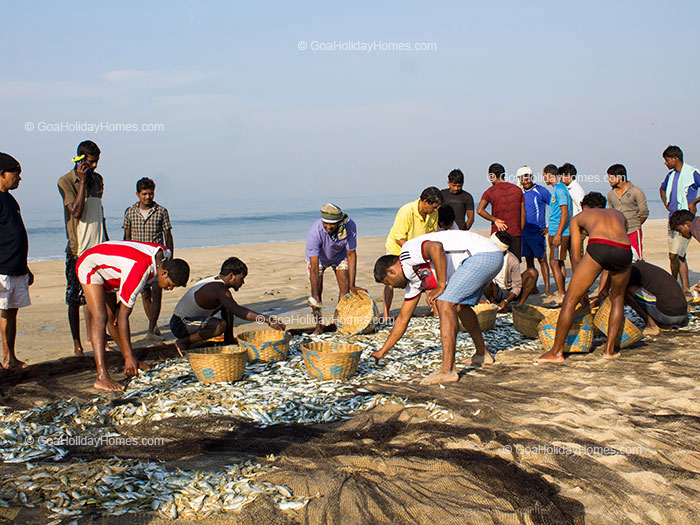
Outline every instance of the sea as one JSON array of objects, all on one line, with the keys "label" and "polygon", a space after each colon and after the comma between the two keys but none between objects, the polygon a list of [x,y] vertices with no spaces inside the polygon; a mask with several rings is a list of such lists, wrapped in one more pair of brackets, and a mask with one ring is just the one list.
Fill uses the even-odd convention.
[{"label": "sea", "polygon": [[[261,212],[261,206],[249,203],[232,208],[230,204],[200,203],[175,203],[161,202],[168,208],[173,228],[173,234],[176,250],[183,249],[305,240],[309,226],[320,216],[319,208],[313,209],[311,203],[303,203],[301,208],[284,210],[285,203],[265,206],[265,212]],[[65,255],[66,239],[60,200],[56,206],[45,209],[28,209],[23,206],[23,218],[28,231],[30,246],[30,262],[45,260],[62,259]],[[385,236],[391,228],[396,212],[401,205],[412,200],[408,195],[404,196],[398,195],[380,202],[365,203],[366,199],[357,199],[358,203],[342,210],[356,222],[359,236]],[[111,240],[122,239],[123,206],[110,209],[106,204],[105,209],[107,230]],[[659,199],[650,199],[648,203],[650,211],[650,218],[666,218],[667,212]],[[490,224],[477,215],[472,230],[487,229]]]}]

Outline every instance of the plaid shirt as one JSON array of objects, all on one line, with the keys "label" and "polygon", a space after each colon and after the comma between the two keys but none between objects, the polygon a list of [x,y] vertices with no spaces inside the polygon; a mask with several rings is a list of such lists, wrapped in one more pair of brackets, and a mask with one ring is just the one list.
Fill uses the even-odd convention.
[{"label": "plaid shirt", "polygon": [[138,202],[125,210],[123,228],[125,230],[130,230],[130,240],[144,242],[156,243],[165,245],[165,233],[172,229],[167,209],[154,202],[153,207],[149,209],[145,219],[139,209],[139,204]]}]

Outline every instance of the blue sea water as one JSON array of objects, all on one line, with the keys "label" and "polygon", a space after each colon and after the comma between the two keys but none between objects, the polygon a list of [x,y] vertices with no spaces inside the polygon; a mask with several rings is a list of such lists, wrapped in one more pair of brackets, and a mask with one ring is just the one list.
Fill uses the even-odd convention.
[{"label": "blue sea water", "polygon": [[[257,243],[304,240],[309,227],[319,216],[318,208],[285,212],[262,213],[251,206],[238,208],[239,212],[231,211],[230,207],[218,205],[195,206],[191,205],[168,205],[172,223],[176,250],[181,249]],[[30,241],[30,261],[64,258],[66,242],[62,216],[59,210],[22,210]],[[357,222],[359,236],[385,236],[391,227],[397,210],[402,202],[409,202],[409,198],[397,198],[397,204],[352,207],[343,210]],[[106,219],[107,229],[111,239],[121,239],[123,234],[122,225],[122,216],[108,212]],[[650,218],[666,218],[666,212],[660,200],[649,200]],[[490,225],[477,215],[473,229],[485,229]]]}]

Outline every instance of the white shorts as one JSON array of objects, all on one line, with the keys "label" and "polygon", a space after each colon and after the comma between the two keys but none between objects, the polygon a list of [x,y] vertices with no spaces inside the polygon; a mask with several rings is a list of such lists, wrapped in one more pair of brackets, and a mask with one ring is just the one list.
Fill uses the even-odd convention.
[{"label": "white shorts", "polygon": [[687,239],[682,236],[676,231],[672,231],[668,230],[668,246],[670,254],[676,254],[683,259],[686,255],[690,240],[689,238]]},{"label": "white shorts", "polygon": [[29,275],[11,276],[0,274],[0,310],[6,310],[26,307],[31,305],[28,283]]}]

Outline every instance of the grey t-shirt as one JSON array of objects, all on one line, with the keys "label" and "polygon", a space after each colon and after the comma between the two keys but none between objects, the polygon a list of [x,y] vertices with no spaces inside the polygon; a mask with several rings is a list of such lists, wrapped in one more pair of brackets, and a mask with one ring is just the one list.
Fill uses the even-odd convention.
[{"label": "grey t-shirt", "polygon": [[462,189],[458,194],[453,194],[447,189],[443,189],[441,192],[443,199],[443,205],[449,206],[453,209],[455,216],[455,222],[460,230],[466,230],[466,225],[465,216],[467,210],[474,210],[474,203],[472,195]]},{"label": "grey t-shirt", "polygon": [[649,213],[645,193],[638,187],[629,182],[627,189],[620,198],[614,188],[607,195],[608,202],[610,207],[623,213],[627,221],[628,226],[627,231],[628,234],[635,232],[641,228],[641,218],[649,216]]}]

